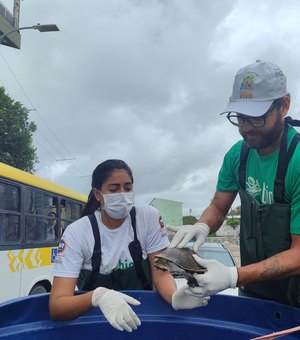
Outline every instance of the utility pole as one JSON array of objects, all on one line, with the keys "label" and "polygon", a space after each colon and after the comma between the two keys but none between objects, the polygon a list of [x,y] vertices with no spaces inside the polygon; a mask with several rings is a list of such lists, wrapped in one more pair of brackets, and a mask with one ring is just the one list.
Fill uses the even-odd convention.
[{"label": "utility pole", "polygon": [[13,16],[14,18],[14,27],[17,28],[19,27],[20,13],[20,0],[14,0]]}]

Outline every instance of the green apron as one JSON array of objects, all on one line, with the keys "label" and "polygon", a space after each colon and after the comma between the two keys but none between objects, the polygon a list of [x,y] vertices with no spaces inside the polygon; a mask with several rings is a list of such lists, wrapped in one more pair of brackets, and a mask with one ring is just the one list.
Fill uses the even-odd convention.
[{"label": "green apron", "polygon": [[[268,205],[261,205],[249,194],[245,190],[240,190],[241,206],[240,246],[241,256],[241,265],[244,266],[262,261],[274,255],[290,248],[291,243],[290,224],[290,206],[287,204],[280,204],[276,203]],[[251,283],[241,288],[241,295],[247,295],[271,300],[291,305],[300,307],[300,275],[281,279]]]},{"label": "green apron", "polygon": [[150,263],[148,259],[143,259],[141,246],[139,240],[137,239],[136,224],[136,212],[134,206],[130,212],[133,231],[134,231],[134,239],[128,246],[131,255],[133,259],[134,265],[126,269],[117,269],[108,274],[100,274],[101,254],[101,240],[97,221],[94,214],[88,216],[90,220],[95,240],[95,244],[92,259],[92,270],[81,270],[80,275],[77,281],[77,287],[81,290],[92,290],[100,286],[116,290],[152,290],[152,283]]},{"label": "green apron", "polygon": [[[77,288],[85,290],[92,290],[100,286],[120,291],[121,290],[145,290],[145,288],[137,274],[136,268],[134,266],[123,270],[119,269],[113,271],[109,274],[102,274],[98,273],[95,279],[93,279],[91,285],[89,285],[88,289],[85,289],[84,284],[90,280],[93,271],[85,270],[81,270],[81,272],[77,282]],[[149,260],[147,259],[142,262],[142,266],[148,282],[151,282],[151,276]]]},{"label": "green apron", "polygon": [[[290,204],[284,202],[284,179],[288,163],[292,155],[296,145],[299,140],[299,135],[296,135],[290,145],[288,152],[286,150],[286,132],[283,137],[283,145],[280,150],[276,178],[274,185],[274,198],[275,202],[272,204],[261,204],[245,191],[246,164],[248,153],[247,147],[244,142],[241,153],[239,176],[241,190],[239,191],[241,202],[240,248],[241,256],[241,265],[244,266],[262,261],[272,256],[290,248],[291,244],[290,221]],[[244,295],[272,300],[277,302],[300,307],[300,275],[295,275],[287,278],[265,281],[250,283],[241,288],[240,295]],[[289,154],[288,158],[285,157]]]}]

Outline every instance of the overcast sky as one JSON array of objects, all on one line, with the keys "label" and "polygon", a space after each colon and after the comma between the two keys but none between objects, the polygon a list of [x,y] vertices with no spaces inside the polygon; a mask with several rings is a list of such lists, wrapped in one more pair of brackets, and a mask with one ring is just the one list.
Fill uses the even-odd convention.
[{"label": "overcast sky", "polygon": [[[238,69],[259,59],[274,62],[280,66],[288,78],[288,89],[292,97],[291,115],[299,120],[300,100],[300,2],[296,0],[263,0],[241,1],[227,0],[63,0],[23,0],[20,11],[20,27],[40,24],[57,24],[61,32],[42,33],[32,30],[21,30],[21,50],[0,46],[0,84],[12,98],[31,110],[30,117],[39,127],[34,139],[40,163],[36,166],[38,175],[80,192],[89,193],[92,172],[99,163],[110,158],[124,159],[133,170],[137,205],[148,204],[155,197],[183,202],[183,213],[198,216],[209,203],[214,194],[217,177],[224,155],[233,143],[240,138],[237,129],[219,114],[225,107],[231,92],[234,75]],[[12,13],[14,0],[0,0]]]}]

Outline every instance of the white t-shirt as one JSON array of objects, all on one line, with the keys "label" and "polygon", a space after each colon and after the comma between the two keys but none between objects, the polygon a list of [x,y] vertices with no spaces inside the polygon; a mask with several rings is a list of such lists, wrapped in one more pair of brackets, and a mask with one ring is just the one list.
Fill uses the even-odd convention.
[{"label": "white t-shirt", "polygon": [[[78,278],[81,269],[92,270],[91,261],[95,242],[90,222],[87,215],[74,222],[67,227],[61,239],[53,271],[53,275],[59,277]],[[108,274],[113,270],[118,268],[125,269],[133,265],[133,261],[128,248],[128,244],[134,239],[134,233],[132,228],[130,215],[129,214],[122,225],[116,229],[108,229],[102,222],[99,210],[94,212],[97,220],[100,233],[101,243],[101,262],[100,273],[104,274]],[[157,209],[151,206],[144,206],[142,207],[136,207],[136,224],[137,236],[142,248],[144,260],[150,254],[168,247],[169,242],[165,228],[161,217]]]}]

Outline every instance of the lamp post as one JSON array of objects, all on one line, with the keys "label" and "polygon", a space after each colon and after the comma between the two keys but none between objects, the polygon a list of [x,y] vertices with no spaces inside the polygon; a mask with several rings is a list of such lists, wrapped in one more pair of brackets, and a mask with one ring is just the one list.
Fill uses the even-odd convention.
[{"label": "lamp post", "polygon": [[32,29],[37,30],[41,32],[48,32],[59,31],[59,29],[56,24],[39,24],[39,23],[37,24],[32,26],[28,26],[16,28],[5,33],[1,35],[0,36],[0,45],[1,45],[3,40],[10,34],[18,31],[28,29]]}]

